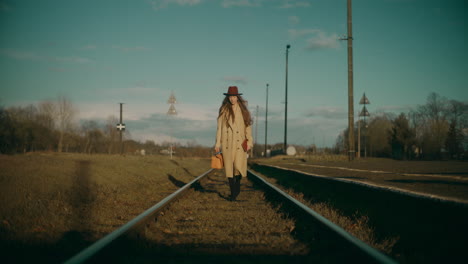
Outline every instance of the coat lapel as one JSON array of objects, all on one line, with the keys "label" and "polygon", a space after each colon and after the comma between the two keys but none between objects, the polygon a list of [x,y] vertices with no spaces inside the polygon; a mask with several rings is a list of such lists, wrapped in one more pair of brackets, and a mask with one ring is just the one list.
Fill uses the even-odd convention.
[{"label": "coat lapel", "polygon": [[227,117],[228,119],[228,123],[232,130],[233,128],[234,130],[234,124],[232,120],[232,118]]}]

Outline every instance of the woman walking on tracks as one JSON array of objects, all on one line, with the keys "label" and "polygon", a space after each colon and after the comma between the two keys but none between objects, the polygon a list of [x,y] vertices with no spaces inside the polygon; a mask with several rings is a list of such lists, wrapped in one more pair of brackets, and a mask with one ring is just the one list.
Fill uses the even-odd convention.
[{"label": "woman walking on tracks", "polygon": [[219,115],[217,121],[217,128],[215,150],[218,153],[222,148],[224,163],[225,173],[229,183],[231,193],[230,200],[234,201],[240,192],[240,184],[241,178],[247,176],[247,151],[253,147],[252,132],[251,127],[252,121],[250,113],[247,108],[246,102],[241,96],[236,86],[230,86],[227,93],[224,93],[225,97],[219,110]]}]

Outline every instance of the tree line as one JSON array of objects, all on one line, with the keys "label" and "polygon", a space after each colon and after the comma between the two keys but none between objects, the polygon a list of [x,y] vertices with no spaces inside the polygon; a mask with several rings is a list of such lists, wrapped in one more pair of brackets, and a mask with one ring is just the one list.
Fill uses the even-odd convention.
[{"label": "tree line", "polygon": [[[450,100],[435,93],[431,93],[427,98],[426,103],[418,106],[408,112],[397,115],[390,113],[381,113],[372,117],[368,120],[360,123],[360,133],[358,133],[358,121],[355,126],[355,135],[360,134],[361,152],[361,157],[365,156],[363,151],[367,150],[367,156],[378,157],[388,157],[396,159],[423,159],[427,160],[442,159],[468,159],[468,103],[455,100]],[[336,152],[345,153],[348,149],[348,128],[338,136],[335,146]],[[355,146],[357,152],[358,140],[356,135]]]},{"label": "tree line", "polygon": [[[355,149],[361,142],[361,156],[366,152],[368,157],[387,157],[397,159],[468,159],[468,103],[455,100],[450,100],[435,93],[430,93],[425,104],[417,106],[411,111],[397,115],[390,113],[382,113],[374,115],[365,122],[360,122],[360,133],[358,133],[358,121],[355,126]],[[23,107],[0,107],[0,154],[11,154],[41,151],[118,154],[121,150],[119,133],[115,127],[118,122],[117,116],[109,116],[103,124],[93,120],[83,120],[79,123],[74,122],[77,110],[70,100],[64,97],[60,97],[55,100],[43,101],[35,105],[30,105]],[[142,149],[147,154],[168,153],[169,141],[157,144],[149,139],[143,143],[131,139],[128,129],[124,134],[124,153],[141,153]],[[175,151],[177,156],[186,157],[196,156],[201,157],[209,157],[212,150],[208,147],[203,147],[194,142],[190,142],[185,145],[174,143]],[[346,154],[348,147],[348,129],[339,134],[333,149],[327,151]],[[309,147],[296,146],[298,153],[315,152],[315,146]],[[254,147],[254,156],[261,156],[264,148],[260,143]],[[269,149],[282,149],[282,143],[276,145],[269,145]]]},{"label": "tree line", "polygon": [[[120,135],[116,128],[118,121],[116,116],[109,116],[103,125],[94,120],[83,120],[79,123],[75,122],[77,110],[71,101],[63,96],[53,100],[43,101],[35,105],[30,105],[23,107],[0,107],[0,154],[12,154],[41,151],[55,152],[96,153],[117,154],[121,153]],[[124,153],[167,154],[170,143],[166,142],[159,144],[149,140],[143,143],[131,139],[127,129],[123,136]],[[211,149],[199,145],[194,142],[190,142],[185,146],[178,143],[173,144],[177,156],[184,157],[196,156],[201,157],[209,157]]]}]

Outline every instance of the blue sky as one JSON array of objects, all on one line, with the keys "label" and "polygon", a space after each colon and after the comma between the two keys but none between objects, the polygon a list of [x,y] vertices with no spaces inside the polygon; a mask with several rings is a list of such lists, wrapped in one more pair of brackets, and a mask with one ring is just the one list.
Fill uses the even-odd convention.
[{"label": "blue sky", "polygon": [[[86,0],[66,1],[0,0],[0,103],[4,106],[25,105],[64,96],[72,100],[77,109],[77,121],[85,119],[106,120],[110,115],[119,116],[118,102],[124,102],[124,120],[133,139],[161,142],[173,138],[183,143],[191,140],[210,147],[214,142],[217,111],[228,86],[237,85],[248,101],[253,116],[259,105],[258,140],[264,142],[264,127],[266,83],[269,83],[269,143],[282,142],[284,137],[285,47],[290,43],[288,98],[288,143],[308,145],[332,146],[338,135],[347,125],[347,43],[338,39],[346,34],[346,0],[132,0]],[[465,0],[354,0],[353,5],[354,66],[355,113],[360,110],[359,101],[364,91],[372,104],[367,107],[372,116],[382,112],[406,112],[413,107],[424,104],[429,93],[435,92],[450,99],[468,101],[467,11],[468,5]],[[172,121],[165,115],[169,107],[167,101],[172,91],[176,95],[178,116]]]}]

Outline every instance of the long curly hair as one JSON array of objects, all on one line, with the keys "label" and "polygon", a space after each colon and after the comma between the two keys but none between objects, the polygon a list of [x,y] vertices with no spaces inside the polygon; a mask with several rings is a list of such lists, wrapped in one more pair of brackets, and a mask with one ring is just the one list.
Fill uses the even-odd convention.
[{"label": "long curly hair", "polygon": [[[228,96],[225,96],[225,97],[220,108],[219,109],[219,113],[218,118],[219,118],[224,114],[227,116],[226,121],[227,123],[230,117],[234,123],[234,112]],[[245,126],[247,127],[253,123],[249,110],[247,109],[246,102],[240,95],[237,95],[238,100],[237,103],[238,103],[241,110]]]}]

